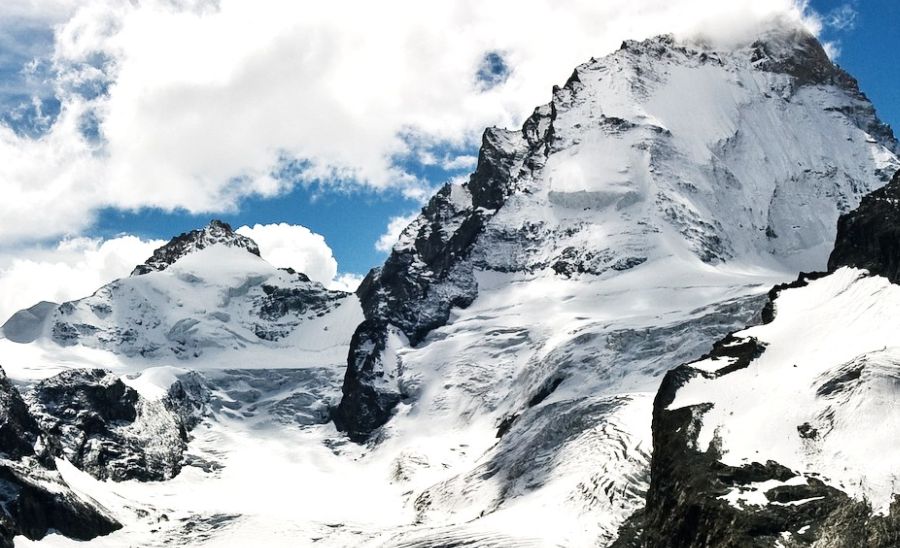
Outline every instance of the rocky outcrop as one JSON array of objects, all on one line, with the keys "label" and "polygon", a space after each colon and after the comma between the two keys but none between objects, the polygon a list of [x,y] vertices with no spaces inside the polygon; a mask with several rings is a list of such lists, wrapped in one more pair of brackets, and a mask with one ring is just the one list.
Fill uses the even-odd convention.
[{"label": "rocky outcrop", "polygon": [[536,111],[520,133],[491,128],[485,131],[476,170],[465,185],[447,184],[431,199],[418,218],[406,228],[383,266],[370,272],[357,291],[367,320],[358,327],[351,343],[341,402],[333,414],[336,425],[355,439],[363,439],[388,420],[393,409],[405,396],[396,383],[396,366],[386,352],[390,329],[396,329],[411,345],[417,345],[431,330],[447,323],[452,307],[468,307],[478,294],[472,250],[487,221],[515,188],[516,181],[542,161],[544,153],[540,119],[547,116],[546,112]]},{"label": "rocky outcrop", "polygon": [[890,183],[864,197],[858,208],[840,218],[838,224],[838,234],[835,246],[828,263],[829,272],[844,266],[866,269],[872,274],[883,276],[895,283],[900,283],[900,170]]},{"label": "rocky outcrop", "polygon": [[[728,547],[771,547],[784,540],[784,532],[803,532],[792,537],[797,546],[805,546],[820,533],[820,525],[851,502],[847,495],[815,478],[802,478],[795,472],[773,461],[737,466],[723,465],[715,446],[705,451],[698,448],[697,439],[703,415],[711,404],[702,404],[669,410],[677,391],[692,377],[704,373],[688,366],[682,366],[666,374],[654,402],[653,413],[653,451],[651,461],[651,477],[645,507],[630,518],[623,527],[613,547],[670,548],[689,548],[705,546]],[[719,342],[714,350],[702,359],[737,357],[730,369],[746,367],[751,359],[764,351],[754,340],[738,341],[730,336]],[[728,500],[729,493],[759,493],[767,504],[739,506]],[[777,485],[766,489],[766,482],[773,482]]]},{"label": "rocky outcrop", "polygon": [[143,264],[136,266],[132,273],[132,277],[166,269],[179,259],[190,253],[203,249],[215,244],[244,249],[253,254],[259,256],[260,252],[256,243],[251,239],[234,232],[229,224],[219,220],[212,220],[206,227],[181,234],[153,252],[152,256]]},{"label": "rocky outcrop", "polygon": [[55,456],[63,458],[99,479],[154,481],[169,479],[180,471],[187,440],[187,429],[181,416],[171,410],[166,401],[148,401],[114,375],[102,369],[80,370],[67,371],[39,383],[25,395],[32,413],[37,419],[49,450]]},{"label": "rocky outcrop", "polygon": [[31,414],[18,391],[10,382],[4,372],[0,369],[0,453],[3,457],[0,462],[0,541],[2,547],[13,547],[13,537],[21,535],[34,540],[39,539],[51,532],[57,532],[75,539],[86,540],[112,532],[120,527],[116,520],[94,502],[82,498],[72,491],[57,471],[46,433],[42,431],[39,424]]}]

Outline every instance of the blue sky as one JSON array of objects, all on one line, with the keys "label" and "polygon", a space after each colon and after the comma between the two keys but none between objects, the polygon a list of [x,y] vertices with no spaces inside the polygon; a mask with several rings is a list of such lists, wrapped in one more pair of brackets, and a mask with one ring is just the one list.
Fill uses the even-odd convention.
[{"label": "blue sky", "polygon": [[895,0],[860,0],[850,3],[839,0],[813,0],[812,5],[819,12],[828,15],[838,12],[847,5],[855,12],[851,25],[843,29],[827,27],[823,35],[824,40],[837,41],[841,52],[836,62],[858,79],[861,88],[875,105],[882,120],[890,124],[897,131],[900,127],[900,63],[897,56],[900,51],[900,33],[897,29],[900,24],[900,3]]},{"label": "blue sky", "polygon": [[[590,3],[581,3],[583,28],[568,28],[567,32],[530,46],[521,36],[530,34],[512,26],[507,33],[490,20],[484,22],[485,31],[466,40],[456,40],[454,29],[447,29],[447,42],[423,43],[424,56],[406,55],[407,50],[385,50],[372,60],[396,57],[383,64],[385,82],[350,63],[370,79],[350,80],[372,88],[393,80],[401,82],[383,94],[355,98],[316,122],[316,98],[329,102],[330,95],[313,95],[295,102],[309,109],[289,121],[297,127],[310,119],[308,136],[289,135],[297,149],[318,151],[322,141],[348,145],[321,148],[325,163],[322,180],[308,175],[297,181],[282,177],[277,184],[256,172],[252,189],[235,193],[226,185],[198,196],[200,211],[188,212],[191,196],[178,201],[154,195],[154,179],[135,185],[135,201],[118,181],[116,188],[97,190],[98,197],[86,199],[85,221],[60,219],[62,233],[110,238],[123,233],[161,240],[196,227],[215,216],[236,226],[285,222],[302,225],[325,236],[343,272],[362,274],[381,262],[385,254],[374,247],[391,219],[418,211],[427,192],[451,178],[469,173],[481,127],[489,123],[508,124],[521,120],[536,105],[549,99],[551,84],[562,82],[577,62],[609,51],[622,37],[599,30],[600,20],[615,22],[609,13],[592,13]],[[97,131],[92,122],[110,107],[96,102],[111,85],[128,86],[112,80],[109,58],[119,50],[96,49],[82,55],[79,43],[67,46],[72,51],[63,70],[48,60],[55,44],[51,25],[64,23],[73,10],[43,17],[13,13],[4,19],[0,8],[0,120],[24,139],[37,139],[48,133],[60,109],[60,88],[82,111],[76,125],[88,148]],[[900,128],[900,66],[895,57],[900,48],[900,4],[894,0],[813,0],[810,5],[826,22],[822,37],[840,47],[839,63],[855,76],[886,122]],[[222,102],[221,113],[253,96],[219,97],[219,88],[171,82],[146,104],[171,105],[172,96],[195,100],[201,91]],[[316,130],[356,115],[371,127],[385,125],[387,133],[357,136],[352,124],[316,139]],[[203,165],[180,157],[184,144],[167,149],[164,140],[149,143],[165,153],[160,157],[185,164],[181,172],[217,167],[215,158]],[[256,109],[276,112],[263,122],[278,125],[278,110],[295,106],[265,95]],[[384,165],[364,148],[385,141],[382,151],[402,151]],[[283,68],[287,56],[304,55],[301,47],[279,51],[273,66]],[[433,59],[438,70],[460,71],[442,83],[427,71]],[[440,47],[477,41],[451,59]],[[415,132],[394,142],[389,129],[417,126]],[[353,104],[374,104],[371,119],[353,111]],[[162,135],[183,128],[191,131],[189,110],[186,125],[153,128]],[[643,12],[626,13],[629,3],[623,2],[614,16],[641,17]],[[353,169],[340,172],[341,185],[325,179],[347,164]],[[324,88],[341,93],[333,82],[346,80],[347,73],[339,73]],[[537,13],[532,22],[515,22],[540,28],[546,18]],[[129,158],[126,164],[141,173],[140,155]],[[164,122],[171,113],[158,107],[150,113]],[[94,190],[73,185],[73,200]],[[135,118],[134,141],[142,140],[140,118]],[[264,128],[259,137],[265,138],[268,126],[250,123],[247,132]],[[660,11],[665,21],[665,2],[646,0]],[[289,75],[276,68],[273,87]],[[684,5],[713,6],[703,0],[684,0]],[[364,160],[347,159],[347,151],[358,151]],[[146,73],[147,83],[169,75]],[[414,112],[408,120],[397,115],[405,110]],[[38,240],[54,233],[45,231],[34,236]],[[335,47],[324,58],[332,64]],[[254,52],[264,62],[267,51]],[[101,8],[93,16],[104,22]],[[200,97],[196,109],[210,101]],[[236,67],[252,73],[252,65]],[[238,152],[247,142],[233,144]],[[165,184],[166,176],[160,174],[158,184]],[[303,87],[303,80],[287,80]],[[674,25],[691,26],[673,19]]]}]

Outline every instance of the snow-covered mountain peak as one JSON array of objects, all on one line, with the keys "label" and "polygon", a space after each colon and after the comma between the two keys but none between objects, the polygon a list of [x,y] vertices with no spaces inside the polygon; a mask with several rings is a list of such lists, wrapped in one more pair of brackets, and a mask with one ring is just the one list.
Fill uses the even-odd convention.
[{"label": "snow-covered mountain peak", "polygon": [[[866,193],[887,183],[898,167],[896,140],[852,80],[829,61],[820,44],[806,32],[778,30],[753,43],[728,49],[664,36],[625,44],[619,51],[578,66],[563,86],[554,88],[551,102],[536,109],[518,132],[493,128],[485,132],[476,170],[466,184],[442,188],[405,231],[383,267],[372,272],[358,290],[368,321],[358,329],[345,386],[345,397],[335,417],[339,427],[363,435],[388,419],[392,408],[410,392],[411,383],[401,377],[417,374],[395,360],[388,341],[393,327],[411,345],[420,346],[432,330],[467,315],[456,311],[471,306],[484,288],[503,287],[504,279],[553,284],[568,278],[575,282],[629,277],[616,284],[645,284],[648,280],[636,272],[668,271],[670,286],[689,285],[700,276],[740,273],[790,278],[798,271],[823,269],[833,244],[838,216],[855,207]],[[389,365],[380,362],[383,351],[392,355]]]},{"label": "snow-covered mountain peak", "polygon": [[259,248],[253,240],[234,231],[229,224],[219,220],[212,220],[207,226],[178,235],[161,247],[155,250],[150,258],[143,264],[136,267],[132,272],[132,276],[143,275],[151,272],[164,270],[181,258],[194,252],[216,244],[241,249],[260,257]]}]

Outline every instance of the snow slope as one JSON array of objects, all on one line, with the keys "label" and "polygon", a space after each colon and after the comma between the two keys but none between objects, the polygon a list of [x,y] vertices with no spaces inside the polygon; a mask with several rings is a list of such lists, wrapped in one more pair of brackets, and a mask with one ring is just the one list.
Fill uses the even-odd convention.
[{"label": "snow slope", "polygon": [[773,460],[796,471],[815,475],[857,498],[869,500],[878,511],[886,512],[899,488],[900,472],[896,467],[900,452],[895,440],[900,432],[900,419],[894,411],[900,376],[900,353],[895,336],[900,328],[900,288],[879,276],[868,277],[860,270],[842,268],[830,276],[809,282],[808,286],[783,292],[776,301],[776,316],[773,322],[735,333],[739,339],[754,337],[764,348],[762,355],[745,368],[717,378],[696,377],[680,390],[670,409],[707,402],[714,404],[703,418],[703,426],[697,442],[701,450],[715,442],[721,449],[723,462],[734,465]]}]

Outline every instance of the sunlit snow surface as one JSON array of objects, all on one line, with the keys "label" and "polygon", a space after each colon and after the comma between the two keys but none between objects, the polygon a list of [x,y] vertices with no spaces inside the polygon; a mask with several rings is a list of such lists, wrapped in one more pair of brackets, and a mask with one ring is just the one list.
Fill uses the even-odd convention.
[{"label": "sunlit snow surface", "polygon": [[[703,450],[717,437],[727,464],[736,465],[773,460],[801,473],[811,473],[858,498],[869,500],[877,511],[886,511],[895,493],[900,491],[900,450],[896,441],[900,431],[900,415],[895,411],[900,390],[900,347],[896,338],[900,328],[900,288],[881,277],[866,277],[862,271],[844,268],[807,286],[783,292],[777,300],[775,321],[737,333],[738,337],[756,337],[765,347],[764,353],[745,368],[713,380],[697,377],[679,390],[670,410],[697,403],[712,402],[714,407],[704,415],[698,445]],[[803,425],[817,433],[801,437],[797,429]]]},{"label": "sunlit snow surface", "polygon": [[[798,269],[822,269],[833,241],[836,219],[897,167],[897,159],[844,113],[865,116],[862,100],[833,87],[794,87],[789,77],[752,70],[749,51],[685,53],[664,39],[579,66],[577,93],[563,87],[554,94],[554,139],[546,162],[515,183],[515,192],[488,222],[474,251],[479,297],[413,349],[399,332],[390,337],[385,362],[397,363],[389,376],[408,397],[371,445],[353,445],[330,425],[279,412],[285,399],[303,397],[337,403],[349,340],[362,314],[354,297],[275,343],[204,349],[197,358],[131,358],[81,346],[61,348],[43,339],[26,346],[0,341],[0,361],[14,380],[28,382],[67,367],[98,365],[135,377],[127,381],[152,398],[184,370],[198,370],[211,382],[216,407],[192,433],[189,465],[172,481],[151,484],[98,482],[64,464],[60,465],[71,485],[116,512],[126,528],[89,545],[332,546],[428,546],[466,542],[478,546],[593,546],[608,543],[623,520],[641,505],[649,477],[651,403],[663,372],[707,353],[714,341],[755,321],[766,292],[775,283],[794,279]],[[265,266],[245,257],[248,265],[210,277],[210,293],[198,292],[190,282],[187,294],[202,299]],[[568,248],[597,252],[584,261],[589,274],[558,275],[548,266]],[[753,432],[761,431],[751,412],[761,407],[734,395]],[[471,195],[455,185],[450,197],[460,209],[470,207]],[[85,546],[51,535],[40,546]],[[216,300],[184,304],[199,314]],[[791,467],[796,450],[774,450]],[[523,146],[524,137],[510,132],[508,147]],[[542,107],[541,124],[550,123],[550,107]],[[746,457],[734,442],[733,458]],[[786,382],[771,389],[792,390]]]}]

